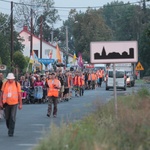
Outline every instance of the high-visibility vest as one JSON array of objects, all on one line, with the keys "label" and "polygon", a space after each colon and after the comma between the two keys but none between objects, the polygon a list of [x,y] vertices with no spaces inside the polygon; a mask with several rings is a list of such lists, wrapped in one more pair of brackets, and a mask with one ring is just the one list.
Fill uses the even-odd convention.
[{"label": "high-visibility vest", "polygon": [[99,72],[99,78],[103,78],[103,73],[101,69]]},{"label": "high-visibility vest", "polygon": [[88,81],[91,81],[92,79],[92,74],[90,72],[88,75]]},{"label": "high-visibility vest", "polygon": [[58,97],[59,95],[59,89],[55,88],[54,87],[54,83],[57,87],[61,87],[59,86],[61,85],[59,80],[58,79],[54,79],[54,80],[51,79],[47,81],[48,87],[49,87],[48,90],[47,96],[48,96],[52,97],[50,96]]},{"label": "high-visibility vest", "polygon": [[82,75],[81,80],[81,84],[82,86],[85,85],[85,77],[86,76]]},{"label": "high-visibility vest", "polygon": [[80,86],[81,84],[81,77],[80,76],[76,76],[75,75],[73,84],[76,86]]},{"label": "high-visibility vest", "polygon": [[2,97],[4,105],[6,103],[9,105],[14,105],[18,104],[19,100],[19,93],[21,93],[21,88],[20,83],[17,82],[17,86],[15,82],[15,81],[11,83],[10,84],[7,80],[3,85],[2,87],[3,97]]},{"label": "high-visibility vest", "polygon": [[95,72],[94,76],[95,74],[95,80],[99,79],[98,78],[97,74]]}]

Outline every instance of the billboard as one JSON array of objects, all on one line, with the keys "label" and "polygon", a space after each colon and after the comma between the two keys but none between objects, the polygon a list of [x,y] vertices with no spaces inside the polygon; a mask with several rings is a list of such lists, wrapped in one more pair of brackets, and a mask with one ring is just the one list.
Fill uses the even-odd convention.
[{"label": "billboard", "polygon": [[115,41],[110,42],[111,41],[107,42],[91,42],[90,45],[90,59],[91,63],[95,64],[102,63],[127,63],[132,62],[130,63],[137,62],[138,60],[138,46],[137,41]]}]

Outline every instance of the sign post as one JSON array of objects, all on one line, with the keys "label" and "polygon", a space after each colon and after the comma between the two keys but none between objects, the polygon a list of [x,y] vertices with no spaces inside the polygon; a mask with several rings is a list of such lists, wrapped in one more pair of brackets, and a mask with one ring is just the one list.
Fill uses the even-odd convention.
[{"label": "sign post", "polygon": [[140,71],[143,71],[144,69],[144,68],[140,62],[138,62],[138,64],[136,66],[135,70],[138,71],[139,71],[137,78],[138,79],[140,79]]},{"label": "sign post", "polygon": [[118,63],[133,63],[138,61],[138,46],[137,41],[117,41],[107,42],[103,41],[105,42],[91,42],[90,45],[90,59],[92,64],[103,64],[112,63],[113,65],[113,79],[114,97],[115,108],[116,120],[117,118],[117,113],[118,109],[117,102],[117,98],[116,81],[116,70],[115,65]]},{"label": "sign post", "polygon": [[118,115],[117,114],[118,110],[117,101],[117,96],[116,83],[116,70],[115,63],[113,63],[113,79],[114,93],[115,107],[115,111],[116,117],[116,119]]}]

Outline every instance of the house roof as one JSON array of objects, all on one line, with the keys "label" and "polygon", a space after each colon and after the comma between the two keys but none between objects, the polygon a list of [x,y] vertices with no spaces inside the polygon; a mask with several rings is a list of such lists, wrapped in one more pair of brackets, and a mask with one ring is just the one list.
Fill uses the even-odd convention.
[{"label": "house roof", "polygon": [[[23,29],[19,34],[23,33],[24,32],[30,35],[32,34],[30,33],[32,32],[28,31],[28,27],[26,26],[24,26]],[[56,49],[56,46],[55,46],[43,39],[42,38],[42,42],[43,42],[52,47]],[[33,34],[32,36],[40,41],[40,38],[37,36]],[[60,51],[66,54],[68,53],[67,52],[61,49],[60,50]],[[70,57],[73,57],[73,55],[69,53],[68,54]]]}]

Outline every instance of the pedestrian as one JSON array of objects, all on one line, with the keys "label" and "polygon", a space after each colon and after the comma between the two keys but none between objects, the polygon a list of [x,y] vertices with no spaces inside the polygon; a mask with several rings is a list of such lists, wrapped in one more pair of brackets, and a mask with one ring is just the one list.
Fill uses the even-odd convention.
[{"label": "pedestrian", "polygon": [[[1,90],[3,83],[3,75],[4,74],[0,73],[0,97],[1,95]],[[4,108],[0,107],[0,119],[4,118],[3,117],[3,109]]]},{"label": "pedestrian", "polygon": [[15,82],[15,77],[13,73],[8,73],[7,78],[6,76],[7,80],[5,83],[4,82],[1,90],[2,92],[0,99],[0,106],[3,107],[4,107],[5,118],[6,120],[6,125],[8,129],[8,136],[12,136],[11,137],[15,134],[14,133],[16,118],[17,107],[18,105],[18,109],[22,109],[22,104],[21,89],[20,82],[19,84],[16,80]]},{"label": "pedestrian", "polygon": [[75,92],[75,96],[79,97],[80,93],[81,79],[79,71],[78,73],[77,71],[74,77],[73,82]]},{"label": "pedestrian", "polygon": [[60,96],[60,100],[59,100],[61,103],[64,99],[63,92],[64,94],[64,82],[65,78],[62,72],[62,70],[59,71],[58,80],[60,81],[61,85],[59,96]]},{"label": "pedestrian", "polygon": [[56,117],[57,115],[57,106],[59,95],[59,91],[61,87],[61,85],[60,81],[56,78],[56,75],[53,71],[51,74],[51,79],[47,80],[47,89],[48,103],[48,107],[47,116],[49,117],[51,116],[52,108],[52,104],[54,105],[53,112],[53,117]]}]

